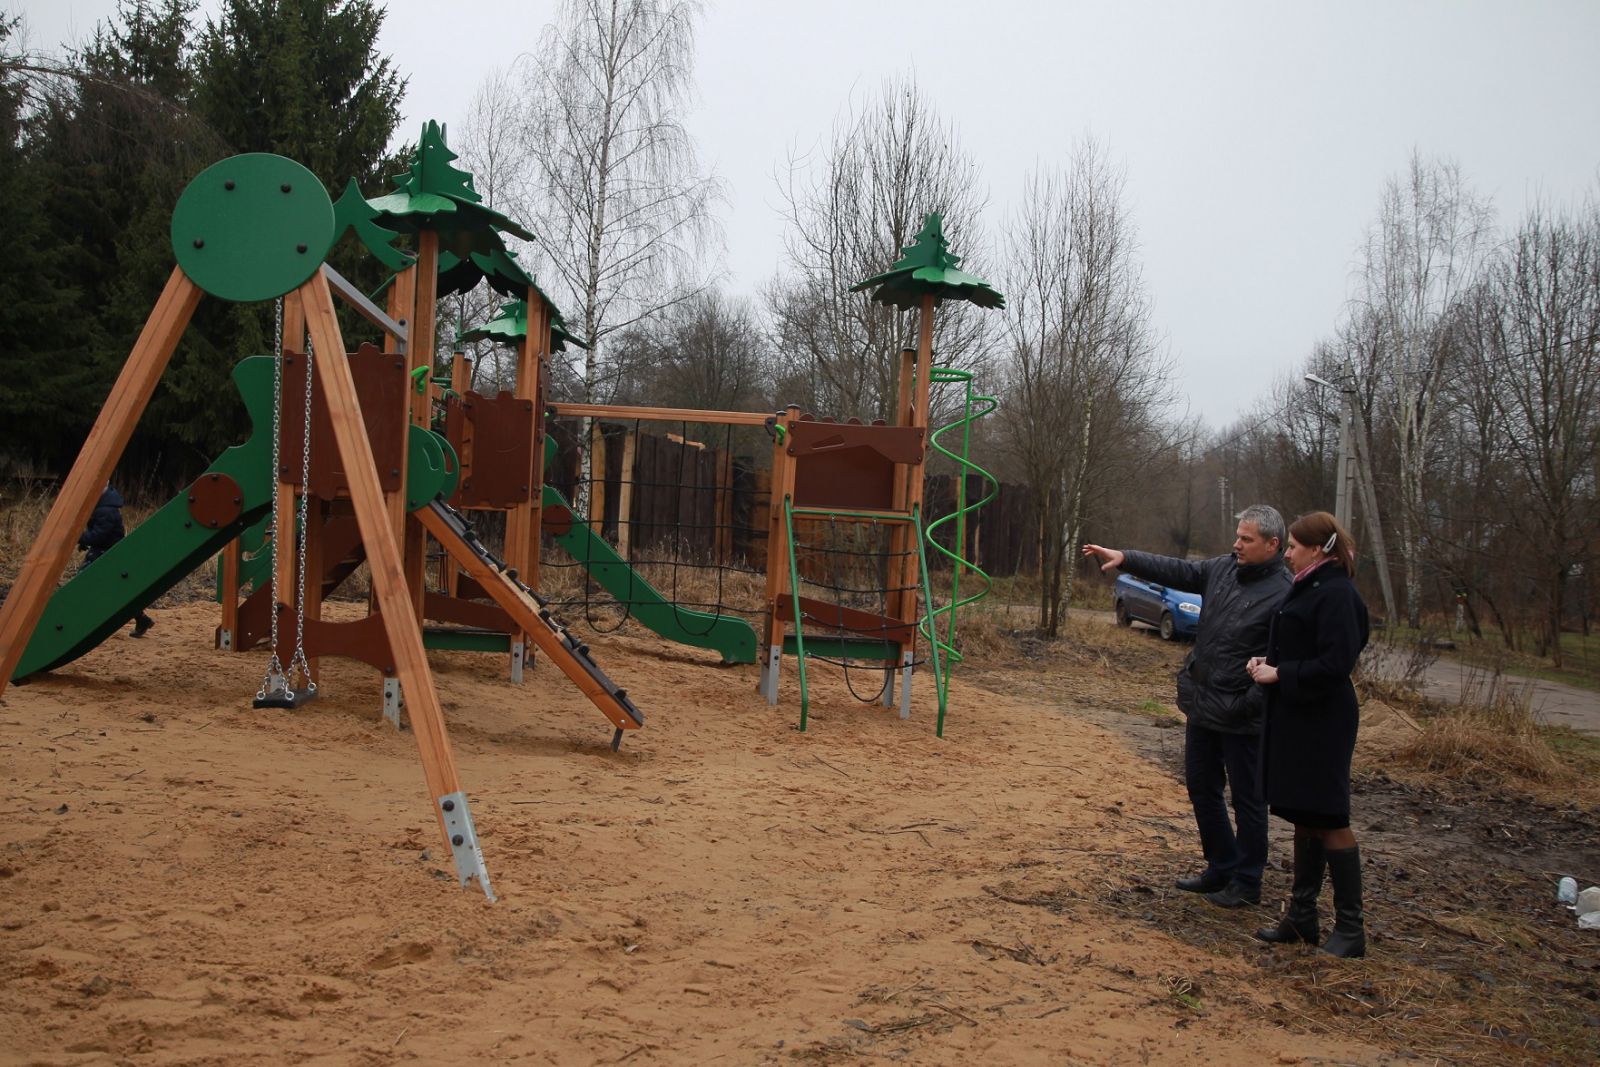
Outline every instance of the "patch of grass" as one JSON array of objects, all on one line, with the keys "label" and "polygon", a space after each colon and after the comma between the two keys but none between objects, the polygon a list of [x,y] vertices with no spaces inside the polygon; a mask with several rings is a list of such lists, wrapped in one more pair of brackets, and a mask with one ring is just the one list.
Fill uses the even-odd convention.
[{"label": "patch of grass", "polygon": [[1146,698],[1133,709],[1133,713],[1149,719],[1157,726],[1169,728],[1182,725],[1184,721],[1182,714],[1175,711],[1168,705],[1154,699]]}]

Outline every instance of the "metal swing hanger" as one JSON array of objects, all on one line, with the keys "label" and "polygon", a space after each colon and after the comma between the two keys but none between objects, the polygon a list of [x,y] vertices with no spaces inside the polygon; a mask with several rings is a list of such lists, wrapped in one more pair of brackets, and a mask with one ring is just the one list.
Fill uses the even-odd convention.
[{"label": "metal swing hanger", "polygon": [[[298,535],[295,651],[286,668],[280,660],[278,609],[280,602],[277,566],[272,567],[270,624],[271,657],[264,679],[252,703],[255,708],[295,708],[316,698],[317,690],[304,649],[305,574],[309,488],[313,387],[312,346],[308,337],[306,349],[301,495],[296,509],[295,524],[289,535]],[[273,477],[279,474],[282,425],[283,301],[282,296],[276,301],[272,453]],[[273,539],[284,536],[279,493],[274,491],[272,501]],[[291,684],[297,672],[306,684],[297,688]]]}]

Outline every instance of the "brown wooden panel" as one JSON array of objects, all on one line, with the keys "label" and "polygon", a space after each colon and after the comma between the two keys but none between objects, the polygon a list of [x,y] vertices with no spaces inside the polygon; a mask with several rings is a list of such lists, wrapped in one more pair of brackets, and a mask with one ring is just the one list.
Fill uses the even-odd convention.
[{"label": "brown wooden panel", "polygon": [[310,618],[305,619],[304,637],[307,657],[337,656],[359,661],[374,667],[388,676],[394,676],[395,662],[382,619],[377,613],[352,622],[334,622]]},{"label": "brown wooden panel", "polygon": [[532,469],[534,426],[534,402],[529,399],[520,399],[510,392],[503,391],[491,398],[469,390],[462,398],[460,408],[465,424],[464,437],[470,441],[469,459],[462,457],[459,498],[466,507],[508,508],[529,502],[532,496]]},{"label": "brown wooden panel", "polygon": [[[869,612],[803,596],[799,598],[803,624],[821,626],[836,630],[843,630],[854,636],[879,638],[903,644],[913,641],[915,624]],[[783,593],[775,598],[773,609],[785,623],[792,621],[794,616],[793,596],[789,593]]]},{"label": "brown wooden panel", "polygon": [[[404,356],[382,352],[368,342],[346,357],[383,492],[396,493],[402,486],[401,468],[405,455],[406,374]],[[303,352],[284,352],[282,424],[283,440],[280,456],[280,478],[299,488],[305,434],[304,403],[306,361]],[[312,410],[311,494],[326,501],[349,495],[349,483],[344,464],[337,452],[325,398],[314,389]]]},{"label": "brown wooden panel", "polygon": [[187,497],[190,515],[198,525],[211,529],[216,529],[228,525],[238,518],[242,508],[242,490],[236,481],[228,475],[216,473],[201,476],[190,488]]},{"label": "brown wooden panel", "polygon": [[424,597],[424,617],[429,620],[505,633],[509,633],[519,630],[504,610],[496,605],[460,599],[429,591]]}]

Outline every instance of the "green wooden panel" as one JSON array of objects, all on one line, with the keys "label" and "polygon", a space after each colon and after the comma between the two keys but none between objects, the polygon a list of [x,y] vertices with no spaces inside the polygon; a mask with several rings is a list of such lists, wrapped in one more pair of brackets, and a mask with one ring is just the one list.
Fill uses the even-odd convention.
[{"label": "green wooden panel", "polygon": [[53,594],[14,674],[18,678],[58,667],[90,651],[270,510],[274,484],[271,475],[272,358],[258,356],[245,359],[235,366],[233,378],[244,400],[252,427],[251,436],[242,444],[226,450],[205,472],[224,474],[235,480],[241,489],[241,513],[233,523],[217,528],[203,526],[191,519],[186,489]]},{"label": "green wooden panel", "polygon": [[[831,659],[847,659],[855,661],[875,661],[898,662],[900,653],[898,644],[877,639],[840,637],[808,634],[804,640],[807,656]],[[783,642],[783,654],[788,655],[797,655],[797,642],[794,635],[785,635]]]},{"label": "green wooden panel", "polygon": [[511,639],[508,634],[484,630],[437,628],[430,627],[424,630],[424,646],[428,649],[453,651],[510,653]]},{"label": "green wooden panel", "polygon": [[312,277],[329,252],[336,235],[333,205],[326,190],[310,170],[292,160],[268,153],[248,153],[219,161],[198,175],[182,193],[173,213],[170,232],[174,255],[186,276],[208,294],[238,303],[271,300],[292,291]]}]

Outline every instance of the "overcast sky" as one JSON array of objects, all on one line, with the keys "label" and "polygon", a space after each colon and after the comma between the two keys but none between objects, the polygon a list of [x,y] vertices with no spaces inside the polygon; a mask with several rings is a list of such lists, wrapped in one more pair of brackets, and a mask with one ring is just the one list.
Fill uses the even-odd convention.
[{"label": "overcast sky", "polygon": [[[689,121],[704,159],[728,185],[724,215],[730,288],[751,294],[779,268],[783,233],[776,179],[790,158],[823,140],[849,99],[875,93],[884,78],[909,71],[981,166],[995,233],[1032,168],[1065,162],[1077,137],[1091,132],[1124,167],[1147,281],[1190,408],[1218,427],[1235,418],[1333,329],[1348,291],[1357,249],[1387,177],[1404,168],[1411,149],[1456,160],[1473,186],[1494,199],[1503,225],[1514,225],[1533,197],[1572,204],[1600,186],[1600,3],[1595,0],[1344,0],[1340,2],[917,2],[812,0],[802,5],[725,0],[709,5],[699,31],[696,67],[699,102]],[[458,125],[484,72],[530,49],[556,6],[551,0],[392,0],[380,46],[410,79],[400,135],[410,140],[427,117]],[[115,8],[115,0],[0,0],[0,8],[25,14],[33,47],[47,50],[85,37]],[[964,265],[982,275],[996,273],[975,248]],[[951,233],[957,254],[970,243]]]}]

